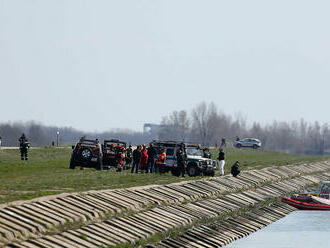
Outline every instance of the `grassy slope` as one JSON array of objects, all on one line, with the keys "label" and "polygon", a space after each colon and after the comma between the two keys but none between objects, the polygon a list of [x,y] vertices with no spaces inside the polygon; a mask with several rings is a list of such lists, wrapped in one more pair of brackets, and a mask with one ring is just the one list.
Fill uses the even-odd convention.
[{"label": "grassy slope", "polygon": [[[241,169],[244,170],[251,169],[262,168],[270,166],[279,165],[296,164],[308,162],[312,162],[329,159],[329,157],[321,156],[307,156],[294,154],[290,154],[275,152],[263,151],[246,148],[242,149],[232,148],[225,148],[224,150],[226,155],[226,159],[225,172],[228,173],[230,172],[230,168],[236,161],[240,161]],[[216,159],[218,154],[218,150],[213,150],[212,153],[213,158]]]},{"label": "grassy slope", "polygon": [[[77,191],[85,191],[93,189],[102,189],[126,187],[150,184],[163,184],[185,180],[196,179],[187,177],[184,179],[171,176],[171,174],[161,175],[139,174],[140,175],[131,174],[127,171],[120,173],[113,171],[97,171],[93,169],[79,170],[69,170],[68,168],[71,151],[70,149],[43,148],[39,149],[31,150],[29,155],[30,161],[20,161],[19,152],[16,150],[0,150],[0,203],[10,202],[15,200],[28,199],[46,195]],[[274,165],[280,165],[323,160],[329,158],[321,157],[313,157],[287,154],[257,151],[246,149],[237,150],[229,147],[226,151],[226,172],[228,173],[230,167],[237,159],[241,162],[243,170]],[[217,151],[214,151],[213,157],[216,158]]]}]

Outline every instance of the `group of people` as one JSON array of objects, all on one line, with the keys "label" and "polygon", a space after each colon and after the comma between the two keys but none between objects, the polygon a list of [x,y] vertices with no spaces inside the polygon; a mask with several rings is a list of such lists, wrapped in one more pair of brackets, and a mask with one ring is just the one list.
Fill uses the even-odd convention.
[{"label": "group of people", "polygon": [[[137,173],[140,171],[144,171],[147,173],[162,173],[162,165],[164,165],[166,157],[166,153],[164,148],[160,148],[159,154],[153,144],[150,144],[148,148],[144,145],[138,145],[136,149],[132,152],[133,159],[133,163],[131,169],[131,173]],[[185,150],[185,146],[182,142],[176,152],[177,166],[179,173],[182,177],[185,177],[185,172],[187,157]]]},{"label": "group of people", "polygon": [[[221,139],[220,148],[227,147],[227,142],[225,137],[222,137]],[[239,136],[236,136],[235,140],[238,141],[240,140]]]},{"label": "group of people", "polygon": [[[156,149],[151,143],[148,148],[144,145],[138,145],[136,149],[133,152],[131,144],[126,150],[126,164],[131,164],[132,161],[131,173],[137,173],[143,170],[147,173],[159,173],[161,165],[165,163],[166,154],[164,149],[161,149],[159,155]],[[182,143],[177,150],[176,154],[177,160],[177,166],[181,176],[184,177],[187,158],[184,143]],[[24,133],[23,133],[19,139],[19,149],[20,147],[21,160],[28,160],[28,149],[30,145]],[[225,153],[222,147],[219,150],[218,156],[220,175],[222,176],[224,175],[225,159]],[[235,177],[240,174],[240,164],[237,160],[231,168],[231,174]],[[211,158],[211,151],[206,147],[203,151],[203,157],[207,158]],[[123,154],[124,150],[117,146],[116,149],[120,150],[119,154]],[[123,156],[121,156],[121,165],[122,161]]]},{"label": "group of people", "polygon": [[206,158],[211,159],[212,155],[209,148],[204,148],[203,151],[203,157]]},{"label": "group of people", "polygon": [[154,144],[150,144],[148,148],[144,145],[138,145],[136,149],[132,152],[133,162],[131,170],[132,174],[135,169],[135,173],[139,173],[139,170],[143,170],[147,173],[158,173],[159,171],[159,165],[160,163],[164,163],[166,155],[164,150],[162,150],[160,155],[158,157],[157,155],[157,151],[153,145]]}]

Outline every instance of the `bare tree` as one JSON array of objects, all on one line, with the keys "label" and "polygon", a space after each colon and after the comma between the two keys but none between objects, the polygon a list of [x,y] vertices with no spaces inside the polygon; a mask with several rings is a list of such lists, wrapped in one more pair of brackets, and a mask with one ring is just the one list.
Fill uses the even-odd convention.
[{"label": "bare tree", "polygon": [[173,111],[170,115],[163,117],[162,121],[161,123],[162,127],[159,133],[160,138],[163,139],[180,140],[184,141],[186,139],[186,135],[188,134],[190,126],[190,121],[188,117],[187,111],[183,110],[179,111]]},{"label": "bare tree", "polygon": [[222,137],[224,133],[228,128],[228,122],[230,122],[227,117],[223,114],[219,114],[219,112],[215,104],[212,101],[208,106],[204,101],[195,107],[192,111],[192,127],[194,131],[192,132],[203,145],[209,145],[214,144]]},{"label": "bare tree", "polygon": [[206,139],[208,135],[208,129],[207,124],[209,116],[208,115],[208,108],[206,103],[204,102],[203,102],[199,104],[192,110],[192,121],[193,129],[195,129],[196,130],[203,145],[206,143]]}]

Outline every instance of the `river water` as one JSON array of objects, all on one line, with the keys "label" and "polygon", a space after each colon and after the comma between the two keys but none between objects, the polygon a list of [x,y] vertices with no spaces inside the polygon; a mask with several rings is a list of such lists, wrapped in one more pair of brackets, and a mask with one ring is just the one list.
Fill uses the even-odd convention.
[{"label": "river water", "polygon": [[233,242],[226,246],[226,248],[299,248],[307,247],[310,248],[330,248],[330,211],[294,211],[285,217],[274,223],[252,234],[247,237]]}]

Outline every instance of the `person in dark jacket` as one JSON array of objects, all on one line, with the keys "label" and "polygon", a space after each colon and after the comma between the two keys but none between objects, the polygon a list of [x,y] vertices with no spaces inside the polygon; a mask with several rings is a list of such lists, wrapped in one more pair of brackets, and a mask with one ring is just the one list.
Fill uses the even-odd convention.
[{"label": "person in dark jacket", "polygon": [[219,165],[220,175],[223,176],[224,174],[225,158],[225,154],[222,148],[220,148],[219,151],[218,159],[219,161]]},{"label": "person in dark jacket", "polygon": [[126,155],[125,162],[126,160],[126,165],[130,166],[132,162],[132,151],[133,153],[132,147],[130,144],[129,146],[126,150]]},{"label": "person in dark jacket", "polygon": [[155,167],[154,169],[155,164],[155,160],[157,157],[157,152],[155,148],[154,149],[153,144],[150,144],[147,152],[148,156],[148,166],[147,173],[154,173],[155,171]]},{"label": "person in dark jacket", "polygon": [[220,147],[226,147],[226,139],[224,136],[221,140],[221,144]]},{"label": "person in dark jacket", "polygon": [[211,159],[211,155],[212,156],[210,152],[209,148],[204,148],[203,151],[203,157],[206,158]]},{"label": "person in dark jacket", "polygon": [[231,174],[235,177],[237,177],[240,173],[240,166],[239,161],[237,161],[233,164],[235,165],[232,165],[231,170]]},{"label": "person in dark jacket", "polygon": [[27,138],[26,137],[24,133],[23,133],[21,137],[19,139],[19,147],[21,156],[21,160],[28,160],[28,153],[29,143]]},{"label": "person in dark jacket", "polygon": [[138,147],[134,150],[132,156],[133,154],[133,164],[131,169],[131,173],[133,173],[134,172],[134,168],[135,168],[135,173],[138,173],[139,167],[140,162],[142,154],[141,153],[141,148],[140,146],[136,146]]},{"label": "person in dark jacket", "polygon": [[185,177],[185,167],[187,156],[186,156],[184,144],[181,144],[179,148],[176,153],[177,163],[178,168],[182,177]]}]

